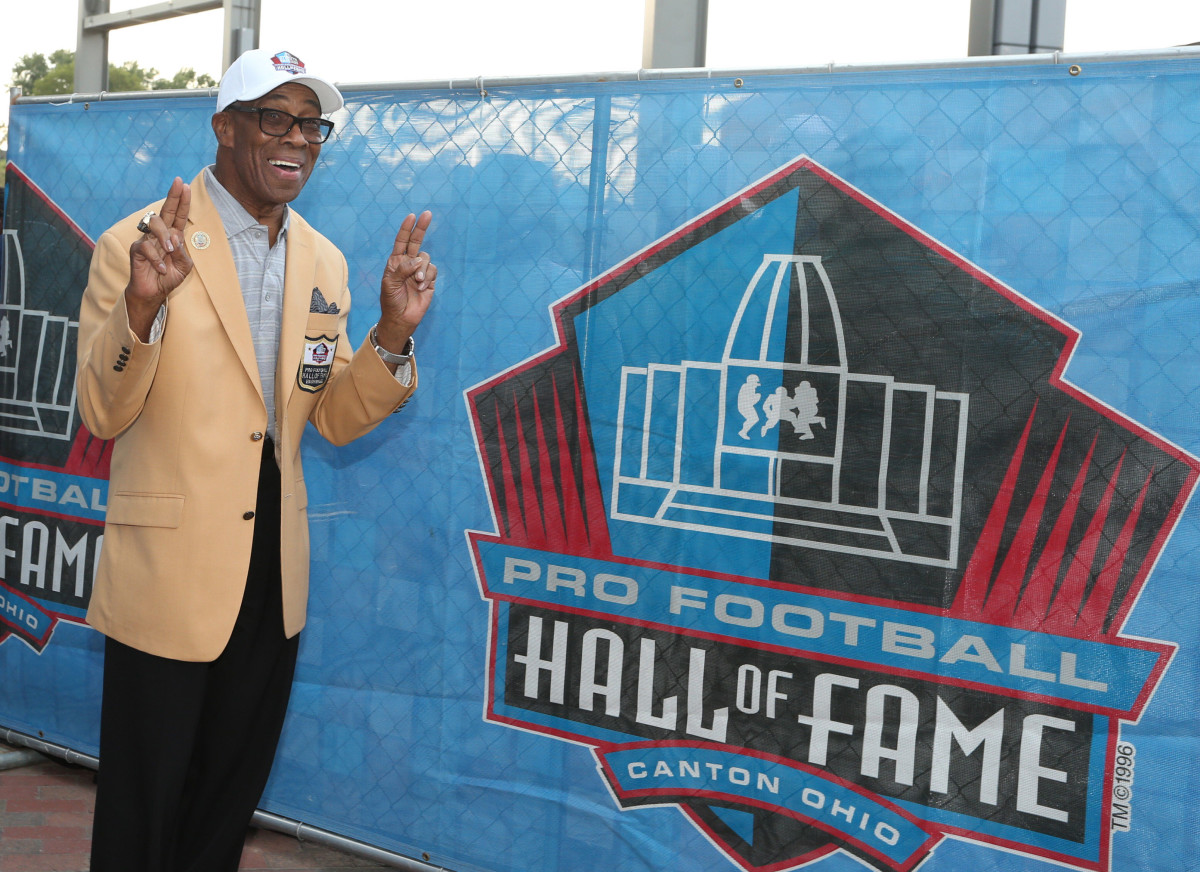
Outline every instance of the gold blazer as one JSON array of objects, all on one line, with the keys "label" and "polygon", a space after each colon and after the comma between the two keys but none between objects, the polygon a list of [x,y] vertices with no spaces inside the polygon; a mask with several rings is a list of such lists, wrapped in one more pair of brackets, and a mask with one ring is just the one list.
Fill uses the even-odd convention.
[{"label": "gold blazer", "polygon": [[[95,437],[114,439],[104,540],[86,619],[105,635],[149,653],[180,660],[211,661],[224,649],[240,607],[251,550],[259,464],[267,415],[242,294],[224,229],[200,175],[192,183],[191,209],[184,237],[195,269],[168,297],[166,327],[158,342],[142,344],[129,327],[123,293],[129,278],[129,250],[142,209],[104,233],[96,245],[79,316],[77,394],[81,418]],[[290,638],[305,625],[309,570],[308,505],[299,446],[309,420],[324,437],[340,446],[367,432],[404,403],[416,387],[416,370],[409,388],[397,382],[366,339],[353,354],[346,333],[350,299],[346,258],[293,210],[289,224],[282,323],[275,385],[277,453],[282,480],[281,541],[284,628]],[[314,287],[339,308],[336,314],[310,313]]]}]

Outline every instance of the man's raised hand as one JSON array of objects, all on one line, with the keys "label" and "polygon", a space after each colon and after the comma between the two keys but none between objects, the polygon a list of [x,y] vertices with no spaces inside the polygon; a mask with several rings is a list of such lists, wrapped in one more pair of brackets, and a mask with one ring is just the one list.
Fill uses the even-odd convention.
[{"label": "man's raised hand", "polygon": [[409,214],[404,220],[398,232],[382,278],[380,299],[381,315],[375,340],[384,348],[397,354],[401,352],[428,309],[435,289],[437,268],[422,249],[423,241],[432,219],[431,211],[424,211],[419,217]]},{"label": "man's raised hand", "polygon": [[130,280],[126,290],[126,301],[131,328],[145,341],[149,333],[149,328],[160,306],[166,301],[168,294],[182,283],[194,266],[185,245],[183,235],[190,207],[190,187],[177,176],[173,182],[159,214],[151,215],[144,223],[147,229],[130,247]]}]

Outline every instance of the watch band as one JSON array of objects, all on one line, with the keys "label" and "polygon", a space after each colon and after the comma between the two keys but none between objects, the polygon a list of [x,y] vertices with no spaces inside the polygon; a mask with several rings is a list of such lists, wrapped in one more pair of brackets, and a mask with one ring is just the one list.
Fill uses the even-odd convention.
[{"label": "watch band", "polygon": [[409,364],[415,352],[415,343],[412,335],[408,338],[403,352],[398,354],[391,352],[379,345],[377,338],[377,324],[371,328],[369,339],[371,343],[382,360],[386,363],[400,365]]}]

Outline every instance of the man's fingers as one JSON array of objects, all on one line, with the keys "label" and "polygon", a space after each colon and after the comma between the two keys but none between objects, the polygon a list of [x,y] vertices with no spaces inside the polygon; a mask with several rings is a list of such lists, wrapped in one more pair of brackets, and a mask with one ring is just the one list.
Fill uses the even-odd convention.
[{"label": "man's fingers", "polygon": [[411,234],[416,223],[416,216],[410,213],[403,221],[396,235],[392,251],[392,257],[407,253],[407,248]]},{"label": "man's fingers", "polygon": [[171,260],[185,270],[190,261],[179,232],[171,228],[161,228],[161,235],[153,229],[132,245],[133,256],[146,260],[158,272],[163,274],[167,273],[167,259]]},{"label": "man's fingers", "polygon": [[182,192],[182,181],[180,177],[176,177],[173,181],[159,213],[163,216],[164,221],[173,222]]},{"label": "man's fingers", "polygon": [[167,272],[165,252],[160,247],[157,240],[148,236],[134,245],[134,257],[147,261],[153,269],[163,275]]},{"label": "man's fingers", "polygon": [[186,276],[191,271],[193,263],[187,248],[183,241],[182,235],[177,231],[173,230],[172,232],[175,238],[175,252],[170,256],[175,267],[181,274]]},{"label": "man's fingers", "polygon": [[415,283],[419,289],[423,289],[428,279],[428,272],[431,267],[430,259],[427,253],[421,252],[417,256],[397,255],[390,259],[387,272],[396,284],[403,285],[411,281]]},{"label": "man's fingers", "polygon": [[437,268],[431,261],[427,253],[422,252],[418,260],[417,267],[413,272],[412,277],[417,283],[417,290],[426,290],[433,282],[436,276]]},{"label": "man's fingers", "polygon": [[[407,241],[406,252],[411,256],[416,256],[420,253],[424,238],[431,222],[432,216],[431,212],[426,210],[416,219]],[[408,224],[407,217],[404,223]]]},{"label": "man's fingers", "polygon": [[417,216],[409,213],[398,230],[392,251],[387,263],[381,288],[381,306],[399,316],[419,321],[428,305],[437,275],[437,268],[431,261],[429,254],[421,250],[423,241],[432,219],[432,213],[427,210]]},{"label": "man's fingers", "polygon": [[409,273],[410,277],[415,279],[419,283],[423,283],[426,279],[426,271],[427,267],[430,263],[430,259],[427,253],[421,252],[416,255],[410,256],[410,264],[411,268]]},{"label": "man's fingers", "polygon": [[392,255],[403,254],[414,257],[420,253],[424,238],[432,220],[432,213],[426,209],[419,217],[411,213],[403,221],[397,234],[392,251]]},{"label": "man's fingers", "polygon": [[154,215],[149,222],[149,229],[144,236],[154,239],[160,249],[164,252],[173,252],[175,248],[173,236],[178,236],[167,222],[163,215]]},{"label": "man's fingers", "polygon": [[135,242],[132,249],[132,253],[136,256],[154,263],[163,260],[165,253],[165,248],[160,245],[159,241],[151,232],[147,232],[143,237]]},{"label": "man's fingers", "polygon": [[160,216],[164,224],[182,232],[185,228],[190,209],[190,185],[183,182],[181,178],[177,177],[173,181],[161,210]]},{"label": "man's fingers", "polygon": [[164,221],[169,224],[174,222],[175,216],[177,212],[182,195],[183,183],[181,177],[176,177],[173,181],[161,208],[160,213]]},{"label": "man's fingers", "polygon": [[181,182],[182,189],[174,219],[171,226],[181,234],[184,231],[190,211],[190,202],[191,196],[190,185]]}]

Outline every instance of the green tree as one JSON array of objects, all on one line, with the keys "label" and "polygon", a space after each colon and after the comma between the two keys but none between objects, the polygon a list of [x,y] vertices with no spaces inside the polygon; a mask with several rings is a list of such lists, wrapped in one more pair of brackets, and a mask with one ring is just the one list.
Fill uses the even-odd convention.
[{"label": "green tree", "polygon": [[36,80],[28,93],[37,96],[63,94],[70,94],[74,89],[74,58],[66,62],[58,64],[51,68],[47,73]]},{"label": "green tree", "polygon": [[[52,53],[48,59],[40,53],[25,55],[14,65],[12,85],[20,86],[25,94],[40,96],[72,93],[74,89],[74,70],[75,52],[61,48]],[[136,61],[127,61],[120,65],[110,63],[108,90],[116,92],[158,89],[215,87],[216,81],[207,74],[198,74],[191,68],[183,68],[170,79],[159,78],[157,69],[141,67]]]},{"label": "green tree", "polygon": [[61,49],[52,53],[48,60],[43,54],[38,53],[22,56],[14,66],[12,84],[21,87],[24,94],[44,94],[67,93],[71,90],[69,86],[66,91],[61,90],[63,83],[73,83],[73,66],[74,52]]},{"label": "green tree", "polygon": [[135,61],[128,61],[120,66],[109,63],[108,91],[118,92],[148,90],[158,71],[152,68],[143,70]]},{"label": "green tree", "polygon": [[197,74],[193,68],[187,67],[181,69],[172,79],[156,78],[150,87],[154,90],[200,88],[211,88],[217,86],[217,82],[212,77],[205,73]]},{"label": "green tree", "polygon": [[29,94],[33,93],[33,88],[37,81],[48,73],[50,67],[45,56],[41,52],[22,56],[14,66],[12,71],[13,75],[12,85],[21,87],[24,93]]}]

